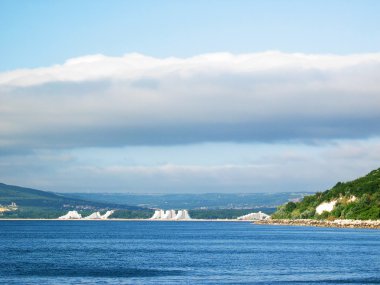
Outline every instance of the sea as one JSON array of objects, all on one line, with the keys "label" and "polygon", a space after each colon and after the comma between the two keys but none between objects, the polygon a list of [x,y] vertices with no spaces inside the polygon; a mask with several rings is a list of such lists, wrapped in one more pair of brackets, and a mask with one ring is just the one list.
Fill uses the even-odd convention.
[{"label": "sea", "polygon": [[380,231],[368,229],[345,229],[260,225],[244,222],[165,222],[143,221],[47,221],[0,221],[0,284],[7,284],[380,284]]}]

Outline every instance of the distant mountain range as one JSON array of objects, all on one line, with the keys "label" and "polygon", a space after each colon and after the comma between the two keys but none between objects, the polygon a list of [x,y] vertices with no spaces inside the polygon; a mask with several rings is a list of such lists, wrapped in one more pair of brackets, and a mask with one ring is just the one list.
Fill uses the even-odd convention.
[{"label": "distant mountain range", "polygon": [[[237,215],[241,212],[259,209],[270,212],[277,206],[282,204],[271,217],[280,219],[380,219],[380,168],[362,177],[346,183],[339,182],[329,190],[311,195],[311,193],[268,193],[234,194],[215,193],[203,194],[141,194],[71,193],[62,194],[15,186],[0,183],[0,217],[21,218],[55,218],[69,210],[78,210],[84,213],[113,209],[119,209],[114,217],[149,217],[152,208],[171,209],[190,209],[193,214],[202,217],[216,216],[220,217]],[[325,206],[327,210],[320,212],[321,205]]]},{"label": "distant mountain range", "polygon": [[275,208],[280,205],[289,201],[297,201],[301,199],[306,195],[310,195],[312,193],[260,193],[238,194],[217,193],[195,194],[133,194],[111,193],[76,193],[72,194],[66,194],[72,197],[82,199],[94,201],[100,201],[114,203],[118,203],[150,208],[173,209],[243,209],[266,208]]},{"label": "distant mountain range", "polygon": [[152,212],[151,208],[172,209],[189,209],[191,214],[195,217],[202,218],[233,218],[253,211],[260,210],[269,213],[274,212],[277,206],[289,201],[297,201],[309,193],[268,193],[234,194],[213,193],[207,194],[137,194],[73,193],[55,193],[0,183],[0,218],[56,218],[64,214],[70,210],[77,210],[84,216],[88,215],[96,211],[117,210],[111,218],[147,218],[151,216]]},{"label": "distant mountain range", "polygon": [[[140,207],[114,203],[97,201],[88,201],[84,199],[69,197],[63,194],[59,194],[51,192],[44,191],[16,186],[0,183],[0,201],[1,209],[0,214],[4,217],[35,218],[45,218],[56,217],[69,210],[81,210],[89,212],[94,211],[113,209],[139,210],[143,208]],[[16,204],[17,206],[9,207],[12,203]],[[5,211],[8,207],[13,211]]]},{"label": "distant mountain range", "polygon": [[380,219],[380,168],[362,177],[346,183],[339,182],[332,188],[324,192],[319,192],[313,195],[307,196],[297,203],[289,202],[282,206],[274,213],[272,217],[278,219],[332,219],[354,219],[365,220],[369,219],[373,220]]}]

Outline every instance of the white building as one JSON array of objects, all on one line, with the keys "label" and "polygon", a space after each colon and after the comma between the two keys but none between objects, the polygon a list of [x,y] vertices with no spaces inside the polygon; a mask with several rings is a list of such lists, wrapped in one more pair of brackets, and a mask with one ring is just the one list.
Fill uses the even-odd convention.
[{"label": "white building", "polygon": [[161,210],[156,210],[154,214],[150,219],[154,220],[157,219],[161,219],[164,215],[164,211],[160,209]]},{"label": "white building", "polygon": [[72,219],[80,219],[82,218],[81,214],[80,214],[76,211],[70,211],[65,215],[58,218],[59,219],[65,220]]},{"label": "white building", "polygon": [[189,215],[187,210],[179,210],[177,214],[174,219],[177,220],[189,220],[191,219]]},{"label": "white building", "polygon": [[157,210],[156,210],[152,217],[149,219],[154,220],[191,220],[191,218],[187,210],[179,210],[177,214],[175,210],[169,210],[165,211],[161,209]]},{"label": "white building", "polygon": [[236,219],[240,220],[265,220],[270,218],[270,216],[260,211],[256,213],[251,213],[241,216]]},{"label": "white building", "polygon": [[95,212],[86,217],[84,219],[100,220],[102,216],[101,216],[100,212]]},{"label": "white building", "polygon": [[111,210],[107,211],[103,216],[102,214],[101,219],[108,219],[114,212],[114,210]]},{"label": "white building", "polygon": [[[84,218],[84,219],[91,220],[104,220],[106,219],[114,213],[114,210],[110,210],[112,211],[108,211],[103,215],[101,215],[100,212],[95,212]],[[59,219],[65,220],[70,219],[82,219],[82,216],[76,211],[69,211],[67,214],[58,218]]]},{"label": "white building", "polygon": [[162,218],[162,219],[167,220],[174,219],[176,215],[176,214],[175,210],[167,210]]}]

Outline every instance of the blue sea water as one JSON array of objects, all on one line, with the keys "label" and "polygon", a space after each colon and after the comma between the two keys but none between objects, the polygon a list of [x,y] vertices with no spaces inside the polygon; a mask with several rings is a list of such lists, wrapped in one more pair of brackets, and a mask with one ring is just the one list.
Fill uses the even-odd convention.
[{"label": "blue sea water", "polygon": [[340,229],[257,225],[241,222],[178,222],[70,221],[0,221],[0,284],[7,284],[380,284],[380,231],[364,229]]}]

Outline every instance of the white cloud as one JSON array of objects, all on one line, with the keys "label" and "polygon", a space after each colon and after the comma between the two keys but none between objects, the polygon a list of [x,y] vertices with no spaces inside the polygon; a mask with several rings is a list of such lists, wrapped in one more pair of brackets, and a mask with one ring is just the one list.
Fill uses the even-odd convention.
[{"label": "white cloud", "polygon": [[66,191],[197,192],[233,192],[298,191],[324,190],[339,180],[352,179],[378,167],[380,148],[379,138],[380,104],[380,54],[336,55],[313,55],[267,52],[263,53],[234,55],[223,53],[201,55],[189,58],[153,58],[137,54],[131,54],[115,58],[97,55],[71,59],[61,65],[0,73],[0,172],[2,181],[49,190]]},{"label": "white cloud", "polygon": [[205,76],[229,73],[233,74],[246,73],[261,73],[277,71],[281,72],[288,71],[302,72],[310,70],[324,72],[339,72],[357,67],[361,68],[366,66],[369,68],[380,63],[380,53],[366,54],[357,54],[345,56],[336,55],[300,54],[288,54],[274,51],[260,53],[248,54],[212,53],[186,58],[169,58],[159,59],[135,53],[126,55],[122,57],[109,57],[102,55],[93,55],[70,59],[62,65],[32,69],[17,70],[3,73],[0,77],[0,84],[10,86],[28,86],[44,84],[51,82],[75,82],[105,79],[114,79],[119,80],[146,77],[163,78],[169,76],[188,78],[201,75]]},{"label": "white cloud", "polygon": [[178,144],[210,141],[215,142],[235,141],[240,142],[329,139],[334,138],[363,138],[380,135],[378,124],[380,117],[380,53],[341,56],[331,55],[288,54],[279,52],[234,55],[226,53],[205,54],[189,58],[169,58],[159,59],[136,54],[128,54],[122,57],[107,57],[100,54],[67,60],[63,65],[33,69],[17,70],[0,74],[0,148],[40,148],[105,146]]},{"label": "white cloud", "polygon": [[22,185],[50,190],[68,192],[82,191],[113,192],[163,192],[172,193],[195,192],[264,192],[287,191],[322,191],[332,187],[335,183],[354,179],[379,167],[380,153],[380,138],[370,140],[351,140],[333,141],[327,144],[317,145],[291,144],[216,144],[155,147],[141,147],[86,149],[50,151],[46,150],[28,154],[3,156],[0,162],[1,181],[8,183]]}]

